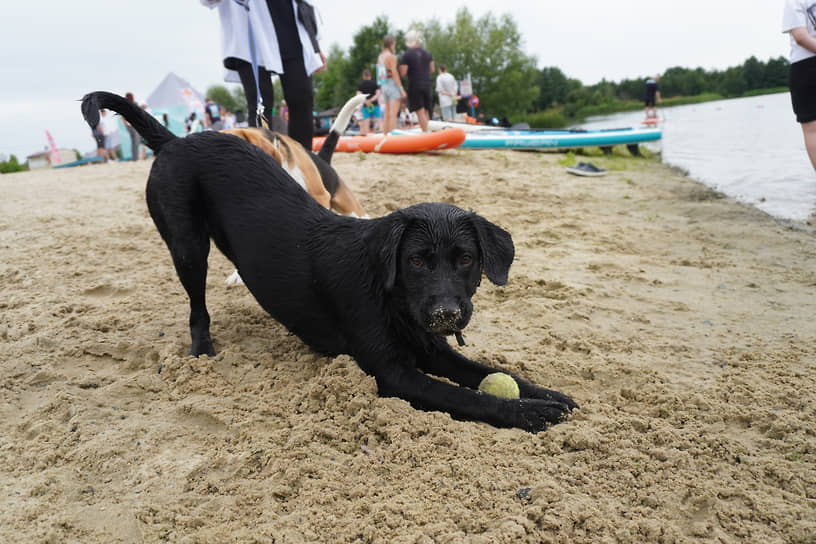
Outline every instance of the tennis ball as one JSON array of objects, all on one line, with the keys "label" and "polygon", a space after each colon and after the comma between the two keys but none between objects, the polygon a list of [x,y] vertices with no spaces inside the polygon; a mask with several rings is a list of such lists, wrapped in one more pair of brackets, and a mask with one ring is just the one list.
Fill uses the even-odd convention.
[{"label": "tennis ball", "polygon": [[477,388],[481,391],[501,398],[512,399],[517,399],[521,396],[518,385],[512,377],[504,373],[499,373],[488,374],[481,382]]}]

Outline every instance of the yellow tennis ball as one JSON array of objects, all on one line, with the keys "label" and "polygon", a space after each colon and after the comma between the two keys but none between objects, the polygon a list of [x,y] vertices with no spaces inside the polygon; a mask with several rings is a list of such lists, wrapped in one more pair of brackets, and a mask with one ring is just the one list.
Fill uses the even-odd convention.
[{"label": "yellow tennis ball", "polygon": [[479,385],[478,389],[483,392],[499,397],[509,399],[518,399],[520,395],[518,384],[511,376],[504,373],[493,373],[486,376]]}]

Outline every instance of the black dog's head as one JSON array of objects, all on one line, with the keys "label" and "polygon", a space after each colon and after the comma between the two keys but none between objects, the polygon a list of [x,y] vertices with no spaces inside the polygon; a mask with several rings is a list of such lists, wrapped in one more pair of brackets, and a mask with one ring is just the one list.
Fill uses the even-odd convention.
[{"label": "black dog's head", "polygon": [[480,282],[482,271],[494,284],[503,285],[507,282],[509,269],[514,257],[514,247],[510,234],[478,215],[448,204],[428,203],[413,206],[393,213],[379,220],[368,242],[373,252],[386,292],[400,304],[400,311],[426,331],[441,335],[451,335],[460,331],[467,325],[472,314],[471,298]]}]

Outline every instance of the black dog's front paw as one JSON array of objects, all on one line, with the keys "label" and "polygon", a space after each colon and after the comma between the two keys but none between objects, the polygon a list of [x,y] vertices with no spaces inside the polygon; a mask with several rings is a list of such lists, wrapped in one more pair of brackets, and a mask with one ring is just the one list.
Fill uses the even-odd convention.
[{"label": "black dog's front paw", "polygon": [[566,405],[571,410],[579,408],[579,405],[569,396],[554,390],[551,390],[530,384],[526,387],[520,387],[521,391],[521,397],[524,398],[537,399],[556,402]]},{"label": "black dog's front paw", "polygon": [[207,334],[206,337],[200,338],[194,338],[192,342],[189,354],[195,357],[199,357],[201,355],[206,355],[213,358],[216,354],[211,338]]},{"label": "black dog's front paw", "polygon": [[547,426],[558,423],[564,420],[572,409],[566,404],[555,401],[539,399],[527,399],[523,398],[518,401],[518,406],[516,415],[517,421],[516,426],[530,432],[536,433],[545,430]]}]

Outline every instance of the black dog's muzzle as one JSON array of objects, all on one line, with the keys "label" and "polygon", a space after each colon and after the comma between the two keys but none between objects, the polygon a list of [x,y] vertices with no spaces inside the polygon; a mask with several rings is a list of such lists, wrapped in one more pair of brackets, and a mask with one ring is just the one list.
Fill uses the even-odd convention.
[{"label": "black dog's muzzle", "polygon": [[462,308],[458,306],[438,306],[430,312],[428,324],[428,328],[434,333],[441,336],[446,336],[454,334],[457,335],[457,340],[461,344],[461,331],[465,324],[466,319]]}]

